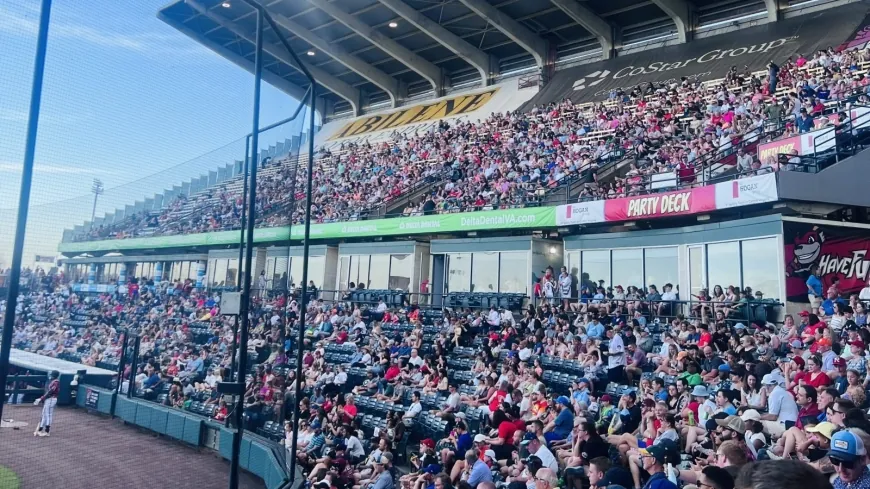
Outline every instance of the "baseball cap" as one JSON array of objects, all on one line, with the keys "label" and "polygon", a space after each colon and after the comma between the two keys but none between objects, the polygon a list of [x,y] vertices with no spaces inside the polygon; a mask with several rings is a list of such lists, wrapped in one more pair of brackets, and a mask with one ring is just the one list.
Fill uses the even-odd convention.
[{"label": "baseball cap", "polygon": [[803,348],[803,344],[800,340],[796,339],[793,339],[790,344],[791,348]]},{"label": "baseball cap", "polygon": [[710,394],[709,390],[704,386],[702,385],[698,385],[693,388],[693,390],[691,394],[693,397],[708,397]]},{"label": "baseball cap", "polygon": [[556,399],[556,403],[562,404],[562,405],[566,407],[570,407],[570,400],[565,396],[560,396]]},{"label": "baseball cap", "polygon": [[866,450],[862,439],[857,435],[848,430],[844,430],[838,432],[831,437],[831,448],[828,455],[833,458],[839,459],[845,461],[853,461],[866,454]]},{"label": "baseball cap", "polygon": [[862,340],[856,340],[849,343],[852,346],[856,346],[862,349],[862,350],[866,347],[865,344]]},{"label": "baseball cap", "polygon": [[723,427],[742,434],[746,431],[744,420],[734,414],[723,419],[716,419],[716,424]]},{"label": "baseball cap", "polygon": [[599,481],[597,481],[596,486],[599,487],[620,486],[626,488],[633,487],[634,483],[630,472],[621,467],[611,467]]},{"label": "baseball cap", "polygon": [[762,379],[762,385],[769,385],[780,384],[785,383],[785,379],[783,378],[781,374],[776,371],[764,375]]},{"label": "baseball cap", "polygon": [[658,445],[654,445],[645,449],[647,455],[652,456],[658,462],[662,464],[667,460],[670,451],[665,443],[659,443]]},{"label": "baseball cap", "polygon": [[393,461],[393,457],[392,453],[388,452],[386,452],[382,454],[381,455],[378,459],[374,460],[374,463],[381,465],[388,463],[390,463]]},{"label": "baseball cap", "polygon": [[425,446],[431,449],[434,449],[435,445],[434,439],[428,438],[421,441],[421,446]]},{"label": "baseball cap", "polygon": [[481,434],[476,434],[473,439],[474,442],[477,443],[483,442],[486,438],[485,435]]},{"label": "baseball cap", "polygon": [[746,329],[746,326],[742,323],[737,323],[734,327],[735,331],[736,330]]},{"label": "baseball cap", "polygon": [[796,356],[791,360],[793,361],[800,367],[804,367],[805,365],[805,361],[802,357],[798,356]]},{"label": "baseball cap", "polygon": [[805,430],[810,433],[818,433],[824,436],[828,439],[832,439],[833,433],[837,428],[833,423],[825,421],[827,422],[822,422],[814,426],[808,426]]},{"label": "baseball cap", "polygon": [[423,470],[424,473],[431,474],[437,474],[441,472],[441,468],[440,465],[436,464],[428,464]]},{"label": "baseball cap", "polygon": [[484,452],[485,457],[486,456],[491,458],[490,459],[494,460],[496,459],[496,455],[494,451],[490,449],[489,449]]},{"label": "baseball cap", "polygon": [[810,312],[805,310],[799,313],[799,316],[806,317],[808,317],[810,314]]},{"label": "baseball cap", "polygon": [[612,402],[612,398],[609,394],[605,394],[600,397],[600,401],[603,402]]},{"label": "baseball cap", "polygon": [[835,367],[846,366],[846,361],[842,357],[838,357],[833,360],[833,364]]},{"label": "baseball cap", "polygon": [[724,364],[719,365],[718,370],[721,372],[730,372],[731,370],[731,366],[726,363],[722,363]]},{"label": "baseball cap", "polygon": [[823,346],[831,346],[832,344],[831,340],[829,338],[823,337],[818,340],[818,345]]},{"label": "baseball cap", "polygon": [[753,409],[747,409],[741,416],[741,418],[744,422],[748,421],[753,420],[757,421],[761,419],[761,415],[757,410]]}]

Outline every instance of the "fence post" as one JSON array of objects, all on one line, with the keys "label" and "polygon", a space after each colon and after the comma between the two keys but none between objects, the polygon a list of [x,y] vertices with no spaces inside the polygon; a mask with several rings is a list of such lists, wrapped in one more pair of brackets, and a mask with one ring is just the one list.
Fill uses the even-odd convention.
[{"label": "fence post", "polygon": [[135,390],[135,380],[136,372],[138,368],[138,362],[140,350],[140,337],[137,333],[134,338],[133,353],[131,361],[131,372],[130,377],[128,381],[128,385],[127,398],[131,399]]},{"label": "fence post", "polygon": [[[126,354],[129,341],[129,331],[125,329],[122,344],[121,355],[119,361],[117,386],[116,384],[115,392],[111,399],[110,416],[114,420],[116,407],[117,398],[121,393],[121,388],[123,381],[123,376],[126,360]],[[133,378],[132,371],[131,373],[131,379]]]}]

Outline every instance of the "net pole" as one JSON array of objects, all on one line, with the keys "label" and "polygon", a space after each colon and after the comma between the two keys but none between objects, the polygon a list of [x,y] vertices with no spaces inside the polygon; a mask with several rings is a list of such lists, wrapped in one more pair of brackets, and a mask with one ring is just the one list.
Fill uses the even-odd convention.
[{"label": "net pole", "polygon": [[312,78],[310,84],[309,102],[310,106],[309,123],[308,159],[307,164],[305,216],[303,244],[303,262],[301,295],[299,307],[299,328],[297,342],[297,355],[295,401],[293,423],[293,430],[291,454],[290,476],[295,481],[296,473],[296,459],[298,436],[303,373],[303,357],[305,325],[308,296],[308,273],[311,215],[312,191],[312,181],[314,154],[314,135],[316,91],[316,83]]},{"label": "net pole", "polygon": [[25,149],[18,206],[18,212],[8,289],[0,350],[0,419],[2,419],[5,400],[11,350],[12,335],[15,322],[15,313],[20,285],[20,273],[29,206],[41,103],[42,91],[52,0],[42,0],[35,56]]},{"label": "net pole", "polygon": [[[263,64],[263,47],[264,11],[259,8],[257,12],[256,35],[256,44],[254,70],[254,88],[253,123],[251,141],[250,181],[248,196],[249,211],[247,217],[246,226],[247,238],[245,244],[244,283],[241,293],[240,315],[241,319],[238,352],[239,358],[237,376],[238,390],[243,393],[245,385],[245,374],[247,359],[247,348],[249,324],[250,323],[249,310],[251,299],[251,287],[252,277],[251,270],[255,216],[257,163],[256,156],[258,151],[260,106],[260,93]],[[230,480],[230,489],[237,489],[239,481],[239,462],[244,425],[243,413],[244,395],[240,393],[236,405],[236,431],[233,439]]]}]

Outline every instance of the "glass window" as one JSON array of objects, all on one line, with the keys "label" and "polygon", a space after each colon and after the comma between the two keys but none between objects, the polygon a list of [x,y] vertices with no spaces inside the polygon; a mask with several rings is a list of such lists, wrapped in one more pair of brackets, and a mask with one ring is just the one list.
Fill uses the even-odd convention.
[{"label": "glass window", "polygon": [[779,260],[778,256],[777,239],[772,237],[742,241],[742,255],[743,287],[749,287],[754,291],[761,291],[766,298],[778,298],[779,293],[778,286],[778,266]]},{"label": "glass window", "polygon": [[386,254],[380,254],[376,255],[371,255],[370,260],[369,281],[368,288],[373,289],[386,289],[388,285],[390,256]]},{"label": "glass window", "polygon": [[[621,285],[626,289],[631,286],[643,287],[644,283],[643,260],[643,249],[617,249],[612,251],[612,286]],[[662,284],[656,284],[660,291]]]},{"label": "glass window", "polygon": [[[679,286],[679,270],[678,249],[675,247],[667,247],[663,248],[649,248],[644,250],[645,262],[644,260],[646,280],[644,285],[648,286],[652,284],[656,285],[659,291],[662,291],[665,284],[670,283],[674,285],[674,292],[678,292]],[[681,294],[680,299],[685,299]]]},{"label": "glass window", "polygon": [[739,287],[741,283],[740,276],[739,242],[735,241],[707,245],[707,257],[708,282],[711,293],[717,284],[724,289],[731,285]]},{"label": "glass window", "polygon": [[447,280],[447,292],[469,292],[471,269],[471,253],[453,253],[448,255]]},{"label": "glass window", "polygon": [[347,256],[340,257],[338,277],[338,284],[337,288],[340,290],[344,290],[348,288],[348,276],[350,272],[350,258],[351,257]]},{"label": "glass window", "polygon": [[581,283],[581,287],[586,287],[590,288],[590,293],[594,293],[594,288],[598,285],[599,281],[603,281],[605,287],[609,286],[611,279],[610,256],[610,251],[605,250],[603,251],[586,251],[582,252]]},{"label": "glass window", "polygon": [[323,288],[325,261],[325,256],[315,256],[309,257],[308,272],[308,281],[314,281],[315,286],[319,289]]},{"label": "glass window", "polygon": [[216,259],[214,266],[214,273],[212,277],[211,286],[224,286],[226,283],[227,275],[228,259]]},{"label": "glass window", "polygon": [[189,279],[194,281],[197,279],[197,275],[198,263],[196,262],[188,261],[184,262],[182,270],[182,279]]},{"label": "glass window", "polygon": [[528,286],[530,278],[528,267],[528,254],[524,252],[504,252],[500,254],[499,279],[499,292],[528,294]]},{"label": "glass window", "polygon": [[292,257],[290,264],[290,276],[289,278],[292,284],[296,287],[301,286],[302,282],[302,264],[303,260],[302,257]]},{"label": "glass window", "polygon": [[265,269],[267,280],[272,280],[275,272],[275,257],[267,257],[265,267]]},{"label": "glass window", "polygon": [[288,262],[288,257],[276,257],[274,262],[274,266],[273,271],[271,277],[272,283],[270,284],[272,288],[283,287],[287,287],[283,283],[281,279],[283,277],[287,274]]},{"label": "glass window", "polygon": [[392,290],[400,289],[409,292],[411,279],[413,258],[411,254],[404,254],[402,255],[391,255],[390,259],[389,280],[388,288]]},{"label": "glass window", "polygon": [[[238,271],[238,261],[237,257],[232,259],[229,259],[225,286],[233,286],[237,283]],[[268,273],[267,276],[268,279]]]},{"label": "glass window", "polygon": [[478,252],[473,254],[472,270],[471,279],[472,277],[471,292],[498,292],[499,270],[499,256],[498,252]]}]

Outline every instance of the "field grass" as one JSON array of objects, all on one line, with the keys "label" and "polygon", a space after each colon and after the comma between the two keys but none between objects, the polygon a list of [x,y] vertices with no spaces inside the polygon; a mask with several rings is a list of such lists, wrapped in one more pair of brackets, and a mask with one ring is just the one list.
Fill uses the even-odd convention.
[{"label": "field grass", "polygon": [[20,485],[20,481],[17,475],[11,470],[5,467],[0,466],[0,488],[7,489],[19,489]]}]

